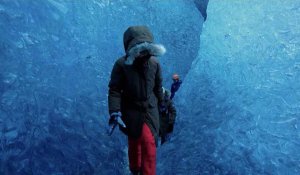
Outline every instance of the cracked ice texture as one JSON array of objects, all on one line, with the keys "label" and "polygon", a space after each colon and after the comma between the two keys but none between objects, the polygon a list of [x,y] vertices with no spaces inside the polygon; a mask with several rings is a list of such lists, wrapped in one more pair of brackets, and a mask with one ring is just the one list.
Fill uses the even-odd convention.
[{"label": "cracked ice texture", "polygon": [[[193,62],[192,67],[177,97],[181,111],[180,122],[175,129],[180,130],[174,140],[174,144],[170,144],[163,152],[163,156],[173,151],[177,153],[170,159],[164,161],[162,166],[167,165],[169,160],[174,168],[173,172],[193,174],[300,174],[300,168],[300,23],[300,1],[256,0],[231,1],[211,0],[208,5],[208,17],[203,27],[199,55],[197,59]],[[167,175],[171,171],[165,170]]]},{"label": "cracked ice texture", "polygon": [[[173,70],[183,74],[187,73],[193,60],[197,54],[200,41],[199,35],[202,25],[202,19],[193,1],[179,0],[167,1],[153,0],[149,1],[139,0],[75,0],[0,0],[0,146],[0,174],[58,174],[125,174],[129,172],[126,151],[127,139],[117,129],[112,137],[107,137],[106,130],[108,122],[107,95],[110,72],[115,60],[124,55],[122,37],[127,27],[131,25],[148,25],[153,32],[157,42],[165,45],[168,50],[167,54],[160,60],[164,69],[164,76],[169,78]],[[174,64],[168,64],[171,60]]]}]

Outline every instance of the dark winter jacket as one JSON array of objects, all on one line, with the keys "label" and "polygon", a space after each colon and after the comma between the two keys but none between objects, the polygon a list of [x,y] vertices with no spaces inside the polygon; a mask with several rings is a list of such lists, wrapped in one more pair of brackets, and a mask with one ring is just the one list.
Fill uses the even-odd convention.
[{"label": "dark winter jacket", "polygon": [[[153,37],[149,29],[143,26],[135,26],[127,29],[127,30],[124,34],[124,45],[126,53],[126,56],[122,57],[115,62],[111,75],[111,79],[109,85],[109,94],[108,98],[109,104],[109,113],[121,111],[123,120],[127,127],[126,131],[129,136],[137,139],[141,133],[142,126],[144,122],[149,126],[156,139],[159,131],[159,119],[158,104],[163,103],[162,82],[161,68],[157,60],[153,55],[161,55],[165,50],[161,50],[161,46],[153,44]],[[148,58],[141,65],[138,56],[146,51],[147,55],[142,58]]]},{"label": "dark winter jacket", "polygon": [[173,82],[171,88],[171,97],[169,98],[173,99],[175,95],[175,94],[178,90],[179,89],[181,84],[182,84],[182,81],[180,80]]}]

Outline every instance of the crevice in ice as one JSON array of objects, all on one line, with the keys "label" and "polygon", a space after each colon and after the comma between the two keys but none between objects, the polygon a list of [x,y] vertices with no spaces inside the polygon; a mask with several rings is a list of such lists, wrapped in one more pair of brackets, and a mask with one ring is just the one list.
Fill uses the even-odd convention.
[{"label": "crevice in ice", "polygon": [[207,7],[209,0],[194,0],[194,3],[197,8],[201,14],[204,19],[205,22],[207,18]]}]

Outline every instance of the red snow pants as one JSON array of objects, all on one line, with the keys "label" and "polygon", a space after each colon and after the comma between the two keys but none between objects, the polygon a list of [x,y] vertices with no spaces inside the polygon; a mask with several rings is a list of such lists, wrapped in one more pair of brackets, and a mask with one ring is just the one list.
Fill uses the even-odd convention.
[{"label": "red snow pants", "polygon": [[155,140],[149,127],[144,122],[142,130],[141,135],[138,139],[135,139],[128,137],[128,146],[129,166],[131,171],[141,171],[143,175],[155,175],[156,171],[156,149]]}]

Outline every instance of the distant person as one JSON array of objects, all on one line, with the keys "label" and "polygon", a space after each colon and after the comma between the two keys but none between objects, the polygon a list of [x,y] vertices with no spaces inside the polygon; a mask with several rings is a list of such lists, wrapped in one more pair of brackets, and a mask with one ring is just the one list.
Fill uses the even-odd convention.
[{"label": "distant person", "polygon": [[159,132],[159,109],[164,109],[163,99],[162,82],[161,68],[155,56],[162,56],[165,52],[165,48],[161,45],[154,44],[154,39],[152,34],[146,26],[132,26],[125,31],[123,39],[126,55],[120,58],[115,63],[111,75],[111,79],[109,83],[109,94],[108,98],[110,118],[108,123],[114,123],[120,116],[125,124],[127,128],[120,128],[124,133],[128,135],[128,145],[129,167],[132,174],[135,175],[141,174],[146,175],[155,175],[156,171],[156,148]]},{"label": "distant person", "polygon": [[164,101],[166,108],[160,112],[160,129],[161,145],[165,143],[166,141],[170,139],[171,134],[172,134],[176,117],[176,109],[171,99],[170,98],[171,94],[170,91],[164,88],[163,87]]},{"label": "distant person", "polygon": [[171,88],[171,95],[170,99],[173,99],[175,95],[175,94],[178,90],[179,89],[181,84],[182,84],[182,82],[179,78],[179,75],[175,73],[172,77],[173,81]]}]

